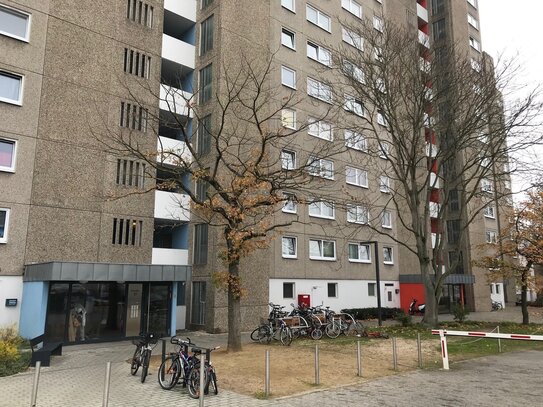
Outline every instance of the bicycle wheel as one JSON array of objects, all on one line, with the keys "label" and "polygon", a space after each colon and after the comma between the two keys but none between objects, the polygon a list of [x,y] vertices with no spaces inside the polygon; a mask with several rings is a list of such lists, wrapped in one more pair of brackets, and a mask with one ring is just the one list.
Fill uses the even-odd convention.
[{"label": "bicycle wheel", "polygon": [[285,326],[281,328],[280,333],[280,340],[283,346],[288,346],[291,344],[292,340],[292,334],[291,329],[287,326]]},{"label": "bicycle wheel", "polygon": [[135,375],[137,372],[140,366],[141,362],[141,347],[138,346],[135,351],[131,362],[131,375]]},{"label": "bicycle wheel", "polygon": [[364,335],[365,329],[361,323],[359,322],[355,322],[350,324],[347,330],[347,335],[354,336],[362,336]]},{"label": "bicycle wheel", "polygon": [[298,339],[301,335],[301,329],[299,328],[292,329],[291,327],[292,339]]},{"label": "bicycle wheel", "polygon": [[218,390],[216,374],[214,370],[211,370],[210,375],[209,386],[210,384],[211,389],[216,396],[218,394]]},{"label": "bicycle wheel", "polygon": [[145,349],[142,354],[142,366],[141,383],[144,383],[146,378],[148,374],[148,371],[150,359],[151,354],[150,354],[149,350]]},{"label": "bicycle wheel", "polygon": [[[200,364],[198,364],[193,366],[189,374],[188,379],[187,389],[190,397],[197,399],[200,397]],[[204,383],[204,390],[207,385],[207,383]],[[206,381],[209,379],[207,377],[203,379]]]},{"label": "bicycle wheel", "polygon": [[311,332],[311,338],[314,340],[319,340],[321,339],[323,334],[322,330],[318,328],[314,328]]},{"label": "bicycle wheel", "polygon": [[171,390],[177,383],[181,373],[182,369],[178,357],[174,356],[170,356],[164,360],[160,366],[158,373],[158,381],[161,387],[166,390]]},{"label": "bicycle wheel", "polygon": [[263,326],[259,327],[258,338],[260,343],[265,343],[269,344],[271,341],[273,334],[270,327],[266,325],[261,325]]},{"label": "bicycle wheel", "polygon": [[260,339],[259,334],[261,327],[262,326],[260,326],[253,330],[250,336],[251,340],[256,341],[254,342],[259,342]]},{"label": "bicycle wheel", "polygon": [[337,338],[340,335],[341,331],[339,324],[336,322],[331,322],[326,325],[325,330],[326,335],[330,338],[333,339]]}]

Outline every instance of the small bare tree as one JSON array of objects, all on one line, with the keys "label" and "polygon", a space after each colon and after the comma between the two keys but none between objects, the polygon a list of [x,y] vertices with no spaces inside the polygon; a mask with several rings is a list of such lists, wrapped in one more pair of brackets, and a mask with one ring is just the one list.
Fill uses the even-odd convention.
[{"label": "small bare tree", "polygon": [[[485,55],[477,62],[461,51],[465,47],[437,39],[430,50],[428,40],[420,37],[416,27],[398,25],[384,19],[378,30],[369,22],[353,25],[345,21],[343,36],[350,40],[335,50],[335,64],[340,74],[335,85],[336,99],[342,101],[346,110],[356,108],[363,111],[355,131],[374,141],[373,157],[378,157],[372,165],[388,178],[389,199],[386,205],[395,209],[400,226],[405,232],[396,237],[380,227],[369,225],[377,233],[386,235],[404,247],[417,258],[426,294],[426,322],[434,326],[438,320],[438,306],[445,278],[462,261],[460,253],[466,231],[486,207],[496,205],[504,194],[510,194],[508,160],[512,153],[540,141],[539,135],[532,132],[535,118],[541,107],[536,102],[537,91],[530,93],[525,99],[509,105],[503,104],[503,95],[516,72],[512,63],[495,70],[489,57]],[[443,256],[445,248],[456,253],[456,259],[445,272]],[[449,239],[443,238],[446,231]]]}]

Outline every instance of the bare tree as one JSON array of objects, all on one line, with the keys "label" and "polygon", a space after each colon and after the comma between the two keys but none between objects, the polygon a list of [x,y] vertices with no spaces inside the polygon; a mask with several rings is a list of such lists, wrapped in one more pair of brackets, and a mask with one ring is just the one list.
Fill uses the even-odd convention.
[{"label": "bare tree", "polygon": [[[506,63],[496,70],[487,54],[477,61],[461,51],[464,47],[437,39],[431,51],[426,39],[420,37],[416,27],[398,25],[383,19],[383,24],[376,28],[369,22],[353,25],[343,23],[345,43],[335,50],[335,65],[339,72],[335,86],[336,99],[342,102],[346,110],[359,109],[361,118],[353,129],[373,141],[373,157],[386,157],[371,164],[388,178],[389,199],[385,207],[394,208],[403,232],[396,238],[380,227],[369,225],[377,233],[386,235],[404,247],[417,258],[426,296],[426,322],[434,326],[438,320],[438,306],[445,278],[462,262],[461,249],[467,229],[486,208],[493,207],[496,211],[510,193],[509,155],[541,141],[540,135],[534,132],[535,120],[542,107],[537,103],[538,91],[533,91],[524,99],[512,104],[503,104],[503,96],[516,73],[514,63]],[[455,259],[445,271],[443,250],[456,253]]]}]

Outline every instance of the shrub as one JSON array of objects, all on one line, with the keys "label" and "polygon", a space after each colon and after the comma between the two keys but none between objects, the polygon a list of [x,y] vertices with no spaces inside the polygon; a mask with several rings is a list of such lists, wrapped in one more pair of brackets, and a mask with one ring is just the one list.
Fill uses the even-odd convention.
[{"label": "shrub", "polygon": [[7,376],[26,370],[29,364],[31,356],[31,352],[27,341],[18,335],[16,328],[13,326],[4,328],[0,328],[0,377]]},{"label": "shrub", "polygon": [[464,322],[467,316],[468,314],[469,316],[469,311],[462,305],[457,304],[453,307],[452,312],[454,316],[454,320],[458,322]]},{"label": "shrub", "polygon": [[[344,309],[340,311],[351,314],[355,319],[359,320],[378,319],[378,307],[372,308],[364,308]],[[388,319],[394,319],[398,313],[404,312],[399,308],[389,308],[381,307],[381,315],[383,320]]]},{"label": "shrub", "polygon": [[401,323],[401,326],[406,327],[411,325],[412,323],[412,317],[410,314],[406,313],[402,310],[402,311],[397,313],[394,319]]}]

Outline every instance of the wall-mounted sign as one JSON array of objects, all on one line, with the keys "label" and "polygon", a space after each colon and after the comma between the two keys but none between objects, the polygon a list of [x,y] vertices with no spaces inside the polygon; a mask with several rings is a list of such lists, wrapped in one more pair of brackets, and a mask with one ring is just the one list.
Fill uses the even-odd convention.
[{"label": "wall-mounted sign", "polygon": [[6,299],[5,302],[5,306],[8,307],[13,307],[17,306],[18,299]]}]

